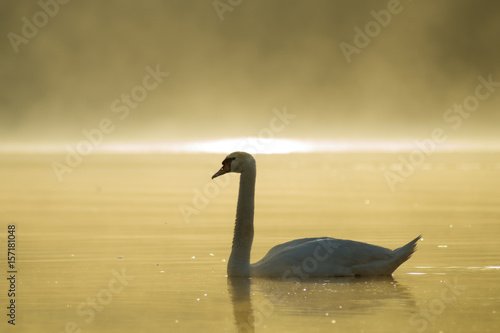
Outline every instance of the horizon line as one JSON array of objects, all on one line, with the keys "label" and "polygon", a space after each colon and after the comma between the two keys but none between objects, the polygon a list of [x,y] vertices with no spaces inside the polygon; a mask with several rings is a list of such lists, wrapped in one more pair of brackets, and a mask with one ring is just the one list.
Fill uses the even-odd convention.
[{"label": "horizon line", "polygon": [[435,152],[493,152],[500,151],[500,142],[491,143],[477,142],[452,142],[436,143],[429,139],[425,140],[377,140],[321,139],[298,139],[245,137],[241,138],[208,139],[204,140],[184,140],[140,143],[126,142],[102,143],[95,145],[88,141],[83,140],[75,144],[55,143],[38,144],[20,143],[0,144],[0,153],[4,154],[27,153],[44,153],[48,154],[65,153],[69,151],[77,151],[84,155],[95,153],[115,153],[119,154],[152,153],[192,154],[197,153],[215,154],[236,151],[246,151],[253,154],[279,154],[302,153],[368,153],[372,152],[387,153],[410,152],[416,150],[426,150],[430,153]]}]

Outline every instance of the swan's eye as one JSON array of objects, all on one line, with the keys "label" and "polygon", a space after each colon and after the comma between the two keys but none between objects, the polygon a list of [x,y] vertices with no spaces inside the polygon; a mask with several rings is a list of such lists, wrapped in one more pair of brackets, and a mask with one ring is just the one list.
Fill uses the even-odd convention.
[{"label": "swan's eye", "polygon": [[222,162],[223,166],[222,169],[227,172],[231,171],[231,164],[234,159],[235,161],[235,158],[227,158]]}]

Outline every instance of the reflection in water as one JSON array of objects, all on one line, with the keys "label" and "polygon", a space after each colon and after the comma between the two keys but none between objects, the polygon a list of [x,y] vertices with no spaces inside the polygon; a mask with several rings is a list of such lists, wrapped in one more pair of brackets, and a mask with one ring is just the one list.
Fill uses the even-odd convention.
[{"label": "reflection in water", "polygon": [[250,297],[250,278],[246,277],[228,277],[228,287],[233,305],[233,312],[238,332],[254,332],[254,317]]},{"label": "reflection in water", "polygon": [[[353,277],[310,279],[300,282],[291,282],[278,279],[254,278],[228,278],[228,285],[233,305],[234,318],[239,332],[254,332],[255,327],[262,326],[278,307],[280,314],[312,316],[330,316],[334,318],[340,315],[365,314],[375,314],[377,308],[392,303],[398,303],[408,308],[416,308],[416,301],[407,288],[401,285],[391,276],[381,277]],[[253,294],[253,300],[250,296],[251,284],[254,290],[261,293]],[[258,297],[262,293],[264,297]]]}]

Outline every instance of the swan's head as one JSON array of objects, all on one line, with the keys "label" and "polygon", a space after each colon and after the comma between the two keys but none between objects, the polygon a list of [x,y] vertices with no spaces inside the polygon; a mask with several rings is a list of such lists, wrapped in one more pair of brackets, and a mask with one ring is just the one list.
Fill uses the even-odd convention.
[{"label": "swan's head", "polygon": [[253,157],[249,153],[243,152],[233,152],[226,157],[222,163],[221,169],[212,176],[212,179],[219,176],[229,172],[242,173],[247,169],[255,169],[255,161]]}]

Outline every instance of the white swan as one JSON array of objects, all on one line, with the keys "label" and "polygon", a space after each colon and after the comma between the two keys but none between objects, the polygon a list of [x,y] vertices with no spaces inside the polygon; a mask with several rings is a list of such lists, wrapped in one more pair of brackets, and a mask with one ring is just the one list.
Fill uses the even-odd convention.
[{"label": "white swan", "polygon": [[239,276],[278,277],[285,279],[305,279],[311,277],[340,276],[367,276],[390,275],[404,262],[409,259],[416,249],[416,243],[422,237],[419,236],[404,246],[394,250],[361,242],[326,237],[298,239],[275,246],[258,262],[250,265],[250,255],[254,233],[254,202],[256,171],[256,164],[254,159],[250,154],[243,152],[233,152],[225,158],[219,171],[213,175],[212,179],[229,172],[241,173],[236,218],[232,248],[227,268],[227,273],[229,277]]}]

